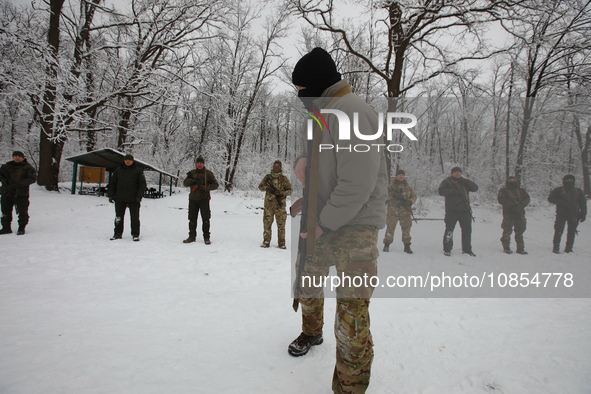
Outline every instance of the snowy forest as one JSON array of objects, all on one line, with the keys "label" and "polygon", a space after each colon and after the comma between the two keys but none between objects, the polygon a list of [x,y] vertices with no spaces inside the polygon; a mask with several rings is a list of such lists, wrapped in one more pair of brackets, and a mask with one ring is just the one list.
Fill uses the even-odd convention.
[{"label": "snowy forest", "polygon": [[228,0],[133,0],[117,3],[100,0],[37,0],[22,2],[0,0],[0,157],[7,162],[13,150],[22,150],[38,172],[38,184],[52,191],[72,177],[72,166],[65,157],[108,147],[130,153],[170,173],[183,174],[194,166],[194,160],[201,154],[226,191],[254,189],[277,158],[285,162],[288,169],[298,153],[297,146],[304,117],[290,78],[294,65],[302,55],[319,45],[330,52],[355,93],[369,101],[385,97],[398,100],[398,108],[417,115],[416,142],[401,134],[395,137],[405,150],[391,156],[392,169],[403,167],[419,195],[431,195],[452,166],[460,165],[491,200],[508,175],[516,175],[532,195],[546,196],[551,187],[559,186],[563,175],[570,172],[577,177],[577,185],[590,197],[589,154],[591,136],[591,0],[412,0],[310,1],[288,0],[248,1]]}]

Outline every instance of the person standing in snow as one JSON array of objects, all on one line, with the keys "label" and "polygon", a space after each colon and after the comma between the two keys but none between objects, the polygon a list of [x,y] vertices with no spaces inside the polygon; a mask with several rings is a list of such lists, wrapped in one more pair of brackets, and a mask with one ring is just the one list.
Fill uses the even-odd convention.
[{"label": "person standing in snow", "polygon": [[450,256],[453,248],[453,234],[457,221],[460,224],[462,236],[462,253],[474,256],[471,245],[472,220],[473,218],[469,200],[469,193],[478,191],[478,187],[474,182],[462,177],[462,170],[458,167],[454,167],[451,171],[452,175],[444,180],[440,185],[438,191],[440,195],[445,197],[445,216],[444,220],[446,225],[443,242],[444,256]]},{"label": "person standing in snow", "polygon": [[115,203],[115,223],[114,234],[111,240],[117,240],[122,238],[124,227],[124,218],[126,209],[129,209],[131,224],[131,234],[135,242],[139,241],[140,229],[140,219],[139,215],[140,209],[140,204],[146,188],[146,181],[143,172],[140,167],[135,164],[134,157],[130,154],[124,155],[124,164],[116,169],[111,177],[108,189],[109,197],[109,202]]},{"label": "person standing in snow", "polygon": [[[339,139],[339,122],[336,116],[325,115],[327,129],[314,129],[315,142],[308,141],[307,156],[299,159],[295,166],[295,174],[305,187],[304,191],[307,207],[307,231],[300,234],[300,242],[306,242],[306,257],[297,261],[296,271],[309,278],[322,278],[329,274],[329,266],[334,265],[338,274],[356,278],[377,276],[378,231],[385,226],[388,177],[385,153],[375,148],[362,153],[345,149],[337,151],[318,151],[319,144],[333,144]],[[369,305],[374,288],[369,285],[358,287],[344,285],[336,288],[337,302],[334,329],[336,341],[336,360],[332,383],[334,393],[364,393],[369,385],[373,355],[373,344],[370,330]],[[318,112],[326,108],[342,111],[352,119],[354,111],[359,129],[363,134],[374,134],[378,127],[378,114],[362,100],[351,92],[351,86],[342,79],[330,54],[320,48],[315,48],[298,61],[292,75],[292,81],[299,90],[298,96],[308,110]],[[324,308],[324,289],[298,283],[297,276],[294,285],[299,289],[294,301],[294,310],[301,304],[302,316],[302,332],[288,347],[289,355],[304,356],[311,347],[323,343]],[[353,132],[346,144],[365,143]],[[383,142],[383,137],[378,137],[376,143]],[[304,139],[308,132],[304,126]]]},{"label": "person standing in snow", "polygon": [[264,205],[263,225],[264,225],[263,239],[262,248],[269,248],[272,234],[272,225],[275,217],[277,222],[279,248],[286,249],[285,242],[285,228],[287,216],[286,207],[286,197],[291,195],[292,190],[291,185],[288,179],[282,172],[282,161],[276,160],[273,165],[272,172],[264,177],[259,186],[259,190],[266,191]]},{"label": "person standing in snow", "polygon": [[11,224],[13,207],[15,207],[18,218],[18,226],[17,235],[24,235],[26,226],[29,220],[28,209],[30,203],[29,198],[29,186],[36,181],[36,171],[27,161],[21,151],[14,151],[12,156],[13,160],[6,163],[0,167],[0,181],[2,185],[0,187],[0,201],[2,216],[0,234],[7,234],[12,233]]},{"label": "person standing in snow", "polygon": [[396,173],[396,177],[391,182],[388,188],[389,195],[387,209],[387,228],[383,242],[384,244],[383,252],[389,252],[389,246],[393,241],[394,233],[397,223],[400,223],[402,235],[402,241],[404,245],[404,252],[409,254],[413,253],[410,247],[411,243],[410,231],[412,224],[411,206],[416,202],[417,198],[415,191],[408,183],[404,170],[399,169]]},{"label": "person standing in snow", "polygon": [[568,225],[565,253],[572,253],[578,223],[586,221],[587,208],[587,204],[584,193],[581,189],[575,187],[575,176],[568,174],[563,177],[563,186],[553,189],[548,198],[549,202],[556,205],[555,231],[553,241],[553,253],[560,254],[560,244],[562,235],[566,224]]},{"label": "person standing in snow", "polygon": [[210,237],[210,219],[211,215],[210,204],[210,191],[218,189],[219,185],[213,173],[205,168],[203,156],[199,156],[196,160],[196,168],[188,172],[183,184],[191,189],[189,196],[189,212],[188,216],[189,224],[189,235],[187,239],[183,240],[183,243],[191,243],[196,241],[196,232],[198,215],[201,211],[203,239],[206,245],[211,244]]},{"label": "person standing in snow", "polygon": [[503,230],[501,241],[505,253],[510,254],[512,253],[510,246],[512,232],[515,231],[516,253],[524,255],[528,253],[524,250],[524,241],[523,234],[526,229],[525,207],[530,204],[530,196],[524,189],[519,187],[519,183],[514,175],[507,178],[506,185],[499,190],[498,195],[498,201],[502,206],[503,220],[501,226]]}]

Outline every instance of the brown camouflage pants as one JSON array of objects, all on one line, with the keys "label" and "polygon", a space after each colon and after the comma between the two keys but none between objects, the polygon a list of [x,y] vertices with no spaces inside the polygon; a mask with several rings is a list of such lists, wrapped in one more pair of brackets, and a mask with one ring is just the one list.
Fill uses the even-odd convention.
[{"label": "brown camouflage pants", "polygon": [[277,222],[278,234],[278,242],[281,246],[285,244],[285,229],[287,214],[285,207],[281,207],[277,205],[274,207],[265,207],[264,211],[263,220],[264,229],[263,234],[263,238],[265,242],[270,242],[272,237],[272,225],[275,217]]},{"label": "brown camouflage pants", "polygon": [[515,216],[503,215],[503,220],[501,226],[503,230],[502,236],[500,240],[504,248],[509,248],[511,240],[511,235],[514,229],[515,233],[515,240],[517,251],[524,251],[524,241],[523,234],[526,229],[526,220],[525,215]]},{"label": "brown camouflage pants", "polygon": [[[337,346],[332,388],[335,393],[345,393],[350,394],[365,393],[370,381],[371,366],[373,359],[373,344],[370,329],[369,304],[374,288],[370,286],[354,287],[357,282],[353,281],[351,286],[341,286],[336,289],[337,301],[334,330]],[[377,276],[377,263],[378,251],[376,246],[378,230],[370,226],[346,226],[336,231],[325,234],[317,240],[315,260],[305,266],[304,275],[315,277],[320,281],[328,275],[330,266],[335,265],[338,277],[368,277]],[[319,335],[323,327],[324,292],[322,287],[308,287],[303,289],[304,295],[300,300],[302,311],[302,331],[308,335]]]},{"label": "brown camouflage pants", "polygon": [[389,204],[387,211],[387,227],[383,243],[388,244],[393,242],[396,225],[399,222],[402,232],[402,241],[404,244],[411,243],[410,230],[412,226],[412,218],[410,213],[406,207],[397,207],[394,205]]}]

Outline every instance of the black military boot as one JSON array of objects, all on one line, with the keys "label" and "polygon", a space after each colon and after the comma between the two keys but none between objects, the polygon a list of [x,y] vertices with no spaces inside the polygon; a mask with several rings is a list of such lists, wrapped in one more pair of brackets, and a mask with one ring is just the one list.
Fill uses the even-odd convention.
[{"label": "black military boot", "polygon": [[387,243],[384,243],[383,251],[385,252],[389,252],[389,245],[391,244]]},{"label": "black military boot", "polygon": [[16,235],[24,235],[25,233],[25,226],[23,225],[19,225]]},{"label": "black military boot", "polygon": [[560,254],[560,244],[555,244],[554,243],[552,252],[556,254]]},{"label": "black military boot", "polygon": [[306,354],[312,346],[319,345],[323,343],[323,339],[322,332],[315,336],[308,336],[302,332],[288,347],[288,353],[293,356],[302,356]]},{"label": "black military boot", "polygon": [[411,243],[405,243],[404,246],[404,252],[408,254],[413,254],[413,252],[410,247]]},{"label": "black military boot", "polygon": [[566,253],[572,253],[573,251],[573,245],[566,245],[565,250]]},{"label": "black military boot", "polygon": [[512,254],[513,252],[508,245],[507,246],[503,246],[503,249],[504,253],[508,254]]},{"label": "black military boot", "polygon": [[0,235],[4,234],[8,234],[12,233],[12,231],[10,227],[10,226],[5,227],[4,225],[1,230],[0,228]]}]

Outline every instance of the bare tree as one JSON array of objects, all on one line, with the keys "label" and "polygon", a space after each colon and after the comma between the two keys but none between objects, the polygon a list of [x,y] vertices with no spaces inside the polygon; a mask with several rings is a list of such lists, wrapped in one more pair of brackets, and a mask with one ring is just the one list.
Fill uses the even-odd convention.
[{"label": "bare tree", "polygon": [[591,16],[589,12],[591,1],[587,0],[583,3],[577,0],[571,0],[559,2],[548,0],[527,1],[522,6],[511,11],[511,17],[502,21],[503,27],[512,34],[520,45],[520,52],[517,58],[525,84],[524,93],[525,97],[519,141],[515,167],[515,176],[521,181],[524,168],[525,158],[532,122],[535,118],[534,112],[536,101],[542,91],[549,89],[557,83],[565,73],[567,68],[561,60],[580,51],[589,51],[591,46],[587,32],[591,22]]},{"label": "bare tree", "polygon": [[[314,0],[308,1],[288,0],[292,10],[315,28],[342,36],[343,46],[338,49],[363,60],[370,70],[386,82],[388,97],[399,97],[414,87],[439,75],[454,72],[454,66],[465,60],[483,59],[489,58],[495,51],[488,51],[481,38],[479,27],[485,23],[499,18],[507,5],[507,1],[492,1],[466,0],[449,2],[439,1],[398,1],[388,0],[364,3],[365,9],[370,12],[369,21],[356,29],[351,20],[338,20],[336,7],[333,0]],[[354,46],[352,36],[358,35],[360,29],[370,33],[372,45],[367,51]],[[410,62],[414,71],[405,75]]]}]

